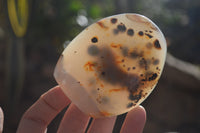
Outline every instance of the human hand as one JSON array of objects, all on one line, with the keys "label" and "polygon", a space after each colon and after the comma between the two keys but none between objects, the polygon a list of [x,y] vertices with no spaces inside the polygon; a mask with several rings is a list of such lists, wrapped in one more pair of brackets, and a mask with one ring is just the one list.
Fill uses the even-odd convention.
[{"label": "human hand", "polygon": [[3,111],[0,107],[0,133],[2,133],[3,129],[3,125],[4,117]]},{"label": "human hand", "polygon": [[[69,105],[69,107],[64,115],[63,119],[60,123],[58,130],[58,133],[81,133],[85,132],[87,126],[90,119],[91,118],[87,115],[83,113],[68,99],[59,86],[56,86],[41,96],[24,114],[19,124],[18,128],[17,133],[43,133],[47,131],[47,127],[49,124],[58,113],[64,108],[68,105]],[[124,122],[122,126],[121,133],[142,133],[146,119],[146,113],[144,108],[140,106],[134,109],[128,113]],[[93,120],[88,130],[88,133],[112,133],[116,118],[116,116],[112,117],[104,118],[93,119]]]}]

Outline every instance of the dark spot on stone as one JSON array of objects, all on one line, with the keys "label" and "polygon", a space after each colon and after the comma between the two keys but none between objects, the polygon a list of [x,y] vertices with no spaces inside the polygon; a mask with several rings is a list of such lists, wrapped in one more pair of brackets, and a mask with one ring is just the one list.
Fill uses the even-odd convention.
[{"label": "dark spot on stone", "polygon": [[140,77],[133,77],[128,80],[130,81],[127,81],[128,88],[129,92],[131,92],[132,93],[137,91],[139,87],[139,81],[140,83],[139,78]]},{"label": "dark spot on stone", "polygon": [[142,91],[141,89],[140,93],[135,95],[131,94],[130,93],[129,98],[132,102],[133,101],[136,103],[141,99],[142,95]]},{"label": "dark spot on stone", "polygon": [[146,81],[146,79],[142,79],[141,81]]},{"label": "dark spot on stone", "polygon": [[150,33],[154,32],[150,30],[149,30]]},{"label": "dark spot on stone", "polygon": [[132,29],[128,29],[127,33],[129,36],[133,36],[134,34],[134,30]]},{"label": "dark spot on stone", "polygon": [[128,66],[127,71],[130,71],[130,67],[129,68]]},{"label": "dark spot on stone", "polygon": [[134,59],[140,56],[139,55],[136,51],[132,51],[134,52],[130,52],[130,57]]},{"label": "dark spot on stone", "polygon": [[118,25],[117,28],[120,32],[125,32],[126,30],[126,26],[122,23]]},{"label": "dark spot on stone", "polygon": [[157,59],[153,61],[153,65],[158,65],[159,64],[159,60]]},{"label": "dark spot on stone", "polygon": [[[106,76],[98,76],[103,80],[113,85],[120,85],[122,87],[126,87],[129,92],[133,92],[137,91],[137,90],[139,86],[140,81],[140,77],[136,74],[129,73],[120,68],[120,67],[117,63],[116,59],[115,58],[115,54],[110,50],[106,48],[103,48],[102,50],[102,54],[106,56],[106,60],[100,60],[99,63],[100,66],[104,65],[106,67],[102,67],[100,73],[97,74],[101,74],[102,71],[103,72],[105,72]],[[122,66],[125,67],[125,64]]]},{"label": "dark spot on stone", "polygon": [[98,92],[100,89],[101,88],[97,88]]},{"label": "dark spot on stone", "polygon": [[127,47],[123,47],[122,49],[122,53],[124,57],[128,56],[128,48]]},{"label": "dark spot on stone", "polygon": [[112,18],[111,21],[112,24],[115,24],[117,22],[117,18]]},{"label": "dark spot on stone", "polygon": [[80,84],[80,81],[76,82]]},{"label": "dark spot on stone", "polygon": [[137,68],[136,67],[132,67],[133,70]]},{"label": "dark spot on stone", "polygon": [[101,98],[101,103],[104,104],[108,103],[109,102],[109,98],[105,96]]},{"label": "dark spot on stone", "polygon": [[153,47],[153,44],[149,42],[146,44],[146,46],[149,50],[150,49]]},{"label": "dark spot on stone", "polygon": [[157,70],[160,70],[158,69],[160,68],[156,67]]},{"label": "dark spot on stone", "polygon": [[97,43],[98,41],[97,37],[94,37],[91,39],[92,43]]},{"label": "dark spot on stone", "polygon": [[144,35],[143,31],[139,31],[138,34],[138,35],[143,36]]},{"label": "dark spot on stone", "polygon": [[140,74],[141,78],[143,75],[144,74]]},{"label": "dark spot on stone", "polygon": [[147,33],[144,34],[150,38],[154,37],[153,36]]},{"label": "dark spot on stone", "polygon": [[158,73],[153,73],[155,74],[152,74],[151,78],[150,76],[148,80],[151,81],[156,79],[158,75],[156,74]]},{"label": "dark spot on stone", "polygon": [[120,61],[124,62],[126,60],[123,59]]},{"label": "dark spot on stone", "polygon": [[77,53],[77,51],[74,51],[74,53]]},{"label": "dark spot on stone", "polygon": [[90,45],[88,49],[88,52],[91,56],[95,56],[99,54],[99,48],[95,45]]},{"label": "dark spot on stone", "polygon": [[132,103],[128,103],[127,106],[127,108],[130,108],[136,105],[137,104],[135,104],[131,102]]},{"label": "dark spot on stone", "polygon": [[119,30],[117,29],[113,29],[113,32],[116,36],[119,32]]},{"label": "dark spot on stone", "polygon": [[143,56],[143,52],[140,52],[140,53],[136,50],[134,50],[129,53],[130,57],[134,59],[138,57],[142,57]]},{"label": "dark spot on stone", "polygon": [[161,49],[161,44],[160,46],[159,40],[156,39],[154,42],[154,44],[155,48],[160,49]]},{"label": "dark spot on stone", "polygon": [[148,32],[148,30],[145,30],[145,32]]},{"label": "dark spot on stone", "polygon": [[101,56],[101,59],[105,58],[103,57],[105,56]]},{"label": "dark spot on stone", "polygon": [[151,59],[148,59],[146,60],[148,67],[151,63]]},{"label": "dark spot on stone", "polygon": [[146,71],[148,68],[148,64],[146,60],[147,59],[141,58],[143,59],[139,60],[139,63],[140,67],[145,69]]},{"label": "dark spot on stone", "polygon": [[105,72],[100,73],[104,76],[105,74]]}]

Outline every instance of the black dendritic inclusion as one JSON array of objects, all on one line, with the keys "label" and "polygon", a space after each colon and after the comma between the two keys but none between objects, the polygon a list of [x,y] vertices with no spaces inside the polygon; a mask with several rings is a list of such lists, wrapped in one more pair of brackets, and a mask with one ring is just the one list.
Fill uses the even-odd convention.
[{"label": "black dendritic inclusion", "polygon": [[111,21],[112,24],[114,24],[118,21],[117,20],[116,18],[112,18]]},{"label": "black dendritic inclusion", "polygon": [[133,36],[134,34],[134,30],[132,29],[128,29],[127,33],[129,36]]},{"label": "black dendritic inclusion", "polygon": [[154,44],[155,48],[160,49],[161,49],[161,47],[159,41],[156,39],[154,42]]},{"label": "black dendritic inclusion", "polygon": [[147,62],[143,57],[139,62],[139,64],[141,68],[145,68],[146,71],[148,68],[148,63]]},{"label": "black dendritic inclusion", "polygon": [[135,102],[136,103],[141,99],[142,95],[142,91],[140,91],[140,93],[136,95],[131,94],[129,95],[129,99]]},{"label": "black dendritic inclusion", "polygon": [[147,33],[144,34],[150,38],[154,37],[153,36]]},{"label": "black dendritic inclusion", "polygon": [[142,55],[142,53],[138,53],[135,49],[134,51],[130,52],[130,57],[134,59],[138,57],[141,57]]},{"label": "black dendritic inclusion", "polygon": [[125,25],[121,23],[121,24],[118,25],[117,28],[120,32],[125,32],[126,30],[126,26]]},{"label": "black dendritic inclusion", "polygon": [[[121,86],[123,87],[127,87],[127,90],[132,93],[136,91],[137,91],[138,88],[140,83],[140,78],[139,76],[135,74],[131,74],[124,71],[116,64],[115,57],[114,57],[112,52],[108,49],[104,48],[103,50],[102,48],[103,53],[106,57],[106,60],[99,60],[101,61],[100,64],[104,64],[105,66],[105,68],[104,66],[99,74],[101,74],[100,77],[103,80],[114,85],[116,84]],[[104,73],[101,72],[105,72],[105,74],[106,75],[101,75],[104,74]],[[125,65],[122,66],[125,67]]]},{"label": "black dendritic inclusion", "polygon": [[130,108],[136,104],[133,103],[128,103],[127,108]]},{"label": "black dendritic inclusion", "polygon": [[94,37],[90,40],[94,43],[97,43],[98,41],[99,40],[95,37]]},{"label": "black dendritic inclusion", "polygon": [[156,74],[158,73],[153,73],[155,74],[152,74],[151,78],[150,76],[148,80],[151,81],[156,79],[158,75]]},{"label": "black dendritic inclusion", "polygon": [[144,34],[141,30],[140,32],[139,30],[138,35],[143,36]]}]

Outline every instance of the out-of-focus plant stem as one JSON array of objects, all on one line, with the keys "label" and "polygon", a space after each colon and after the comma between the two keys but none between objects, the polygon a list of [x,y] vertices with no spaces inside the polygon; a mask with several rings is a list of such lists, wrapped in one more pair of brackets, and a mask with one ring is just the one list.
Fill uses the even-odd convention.
[{"label": "out-of-focus plant stem", "polygon": [[18,105],[22,91],[24,80],[25,69],[24,64],[24,47],[23,38],[17,38],[16,36],[12,36],[12,39],[10,39],[10,44],[9,42],[7,46],[6,65],[6,84],[5,82],[7,92],[6,95],[8,103],[8,106],[7,104],[10,113],[13,114],[15,111]]}]

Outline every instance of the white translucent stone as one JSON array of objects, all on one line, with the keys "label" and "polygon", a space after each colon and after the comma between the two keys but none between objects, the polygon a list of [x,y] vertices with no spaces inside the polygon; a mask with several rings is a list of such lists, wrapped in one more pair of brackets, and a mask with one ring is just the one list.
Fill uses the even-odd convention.
[{"label": "white translucent stone", "polygon": [[142,15],[134,14],[120,14],[105,18],[93,24],[80,33],[64,50],[56,66],[54,74],[56,80],[64,92],[78,108],[87,114],[93,117],[100,117],[118,115],[129,111],[140,104],[141,102],[145,100],[155,87],[160,77],[164,65],[166,54],[166,42],[162,33],[156,25],[150,20]]}]

